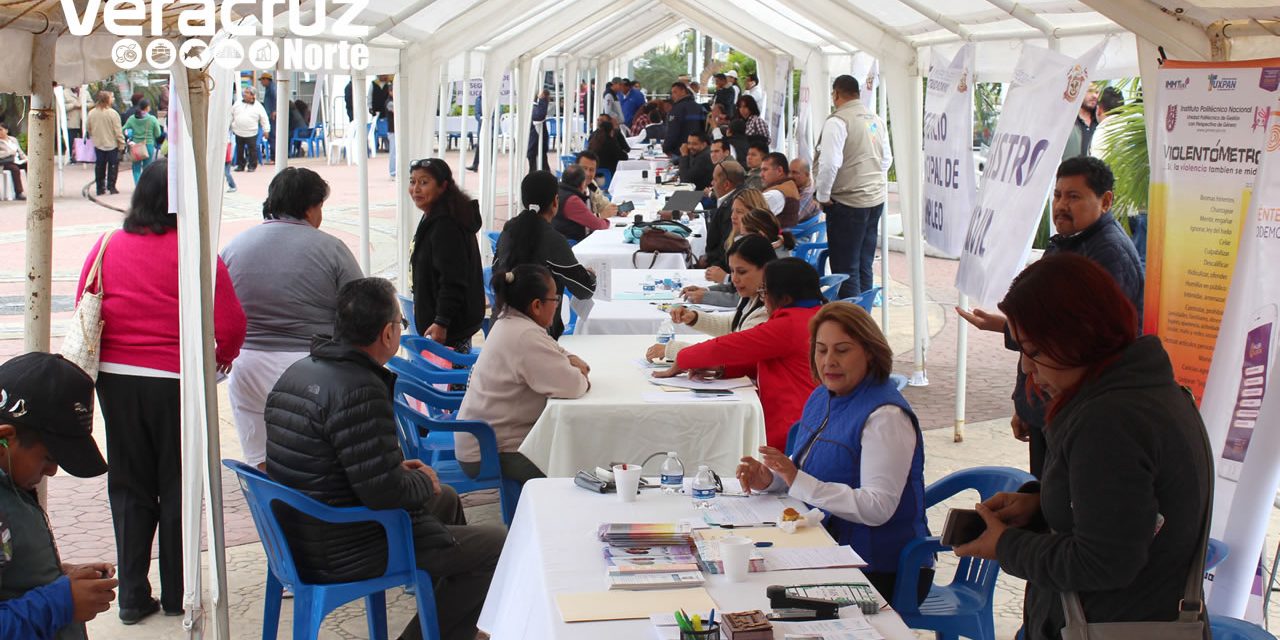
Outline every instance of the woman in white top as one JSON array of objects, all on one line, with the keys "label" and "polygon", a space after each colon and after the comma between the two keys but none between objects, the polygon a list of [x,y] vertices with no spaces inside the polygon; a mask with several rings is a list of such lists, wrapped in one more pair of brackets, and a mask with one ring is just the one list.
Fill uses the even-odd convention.
[{"label": "woman in white top", "polygon": [[[499,462],[504,478],[521,482],[544,476],[543,472],[517,451],[545,407],[548,398],[579,398],[589,390],[589,367],[582,359],[565,351],[547,332],[559,310],[558,291],[550,271],[543,265],[522,264],[509,271],[495,270],[492,281],[495,297],[493,316],[495,320],[479,357],[473,368],[466,393],[458,414],[459,420],[479,420],[487,423],[494,429],[499,451]],[[480,472],[480,453],[477,441],[468,433],[455,433],[455,455],[465,473],[474,476]]]},{"label": "woman in white top", "polygon": [[[703,313],[681,306],[671,309],[671,319],[673,323],[685,324],[713,337],[752,328],[768,320],[769,315],[761,291],[763,287],[765,266],[777,256],[770,243],[762,236],[750,235],[738,239],[728,250],[731,283],[738,300],[734,313]],[[674,340],[666,344],[653,344],[646,352],[646,359],[674,361],[677,353],[689,343]]]},{"label": "woman in white top", "polygon": [[26,200],[21,174],[21,171],[25,169],[27,160],[25,154],[21,149],[18,139],[9,135],[9,129],[5,123],[0,122],[0,171],[8,171],[11,175],[14,187],[14,196],[16,200]]}]

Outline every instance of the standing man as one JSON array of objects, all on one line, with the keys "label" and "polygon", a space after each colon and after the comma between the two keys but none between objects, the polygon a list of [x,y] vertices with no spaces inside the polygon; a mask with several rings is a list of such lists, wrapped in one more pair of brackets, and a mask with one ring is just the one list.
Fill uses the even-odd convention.
[{"label": "standing man", "polygon": [[766,111],[766,94],[760,86],[757,74],[753,73],[747,76],[746,81],[746,89],[745,94],[752,96],[756,103],[762,117]]},{"label": "standing man", "polygon": [[666,135],[663,140],[663,149],[668,157],[675,158],[680,155],[680,147],[685,144],[690,134],[701,131],[704,126],[705,116],[701,106],[694,101],[688,86],[683,83],[677,82],[671,86],[671,95],[673,102],[672,108],[667,117]]},{"label": "standing man", "polygon": [[[402,327],[406,325],[392,284],[383,278],[366,278],[350,281],[339,290],[333,337],[314,340],[310,355],[287,368],[268,397],[265,411],[268,476],[329,506],[405,510],[410,517],[417,564],[436,581],[435,595],[442,640],[474,640],[478,618],[506,535],[500,526],[466,526],[464,510],[453,488],[441,484],[434,470],[419,460],[405,460],[400,446],[392,396],[397,376],[383,366],[398,352]],[[287,510],[279,516],[301,577],[308,581],[337,582],[366,579],[382,574],[385,565],[386,535],[375,523],[341,524],[322,522]],[[422,638],[416,615],[399,638]]]},{"label": "standing man", "polygon": [[[264,132],[274,130],[276,125],[276,109],[277,94],[272,74],[264,71],[260,76],[259,80],[262,86],[262,97],[263,107],[268,116],[269,127],[264,128]],[[275,137],[266,133],[269,147],[269,157],[264,160],[263,164],[272,164],[276,158]]]},{"label": "standing man", "polygon": [[230,128],[236,139],[237,172],[248,171],[255,171],[259,162],[259,152],[257,140],[259,128],[269,137],[272,129],[266,111],[256,99],[256,95],[252,86],[243,89],[242,100],[232,106]]},{"label": "standing man", "polygon": [[539,170],[547,170],[549,166],[546,156],[546,152],[549,146],[549,136],[545,122],[548,117],[550,92],[543,88],[531,112],[531,122],[527,152],[528,168],[529,173]]},{"label": "standing man", "polygon": [[635,87],[630,79],[623,79],[621,85],[621,94],[619,98],[620,105],[625,123],[630,128],[637,112],[644,106],[646,101],[643,92]]},{"label": "standing man", "polygon": [[738,118],[736,108],[737,100],[742,94],[742,89],[739,85],[739,81],[738,74],[736,70],[731,69],[725,73],[726,79],[728,83],[728,87],[733,91],[732,96],[734,108],[729,110],[731,117]]},{"label": "standing man", "polygon": [[882,120],[861,102],[859,82],[850,75],[841,75],[833,81],[832,98],[835,109],[823,126],[815,159],[816,170],[815,195],[827,216],[830,267],[832,272],[848,274],[849,278],[842,283],[837,297],[841,299],[852,297],[874,286],[873,264],[878,236],[878,225],[887,196],[887,171],[892,162],[887,130]]},{"label": "standing man", "polygon": [[724,115],[731,119],[736,112],[736,97],[734,89],[729,83],[726,74],[722,73],[715,73],[713,79],[716,87],[713,95],[712,102],[713,105],[719,104]]},{"label": "standing man", "polygon": [[1062,160],[1070,158],[1089,154],[1094,134],[1098,124],[1096,113],[1100,93],[1096,86],[1091,85],[1086,92],[1063,153]]}]

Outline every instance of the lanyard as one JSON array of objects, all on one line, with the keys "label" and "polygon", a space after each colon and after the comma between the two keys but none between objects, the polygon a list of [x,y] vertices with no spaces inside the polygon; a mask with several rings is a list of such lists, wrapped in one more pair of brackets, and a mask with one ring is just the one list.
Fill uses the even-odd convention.
[{"label": "lanyard", "polygon": [[801,449],[797,453],[793,458],[796,462],[798,468],[802,468],[813,445],[828,425],[830,414],[830,406],[831,402],[829,394],[828,396],[827,411],[822,422],[818,428]]}]

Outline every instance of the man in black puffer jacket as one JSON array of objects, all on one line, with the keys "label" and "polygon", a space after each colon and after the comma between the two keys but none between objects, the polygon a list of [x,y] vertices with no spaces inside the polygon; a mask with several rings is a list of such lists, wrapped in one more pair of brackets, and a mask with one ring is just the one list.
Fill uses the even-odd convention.
[{"label": "man in black puffer jacket", "polygon": [[[392,284],[381,278],[363,278],[348,283],[339,291],[335,338],[317,337],[308,356],[287,369],[268,397],[265,413],[267,432],[267,474],[273,479],[330,506],[407,510],[412,521],[417,564],[433,577],[442,639],[474,639],[477,620],[506,536],[501,527],[466,526],[463,509],[453,488],[440,484],[433,470],[418,460],[405,460],[399,446],[392,397],[396,376],[382,366],[398,351],[403,319]],[[326,583],[374,578],[386,570],[386,537],[380,524],[326,524],[282,506],[277,512],[303,580]],[[421,637],[416,616],[400,638]]]}]

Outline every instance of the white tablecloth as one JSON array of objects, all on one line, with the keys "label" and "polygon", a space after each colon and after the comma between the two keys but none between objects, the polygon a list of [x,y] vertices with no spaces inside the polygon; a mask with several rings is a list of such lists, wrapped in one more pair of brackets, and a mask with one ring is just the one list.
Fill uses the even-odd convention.
[{"label": "white tablecloth", "polygon": [[[605,566],[596,533],[597,525],[608,522],[673,522],[697,515],[688,497],[644,490],[635,503],[623,503],[613,494],[595,494],[576,487],[570,479],[541,479],[526,483],[478,623],[495,640],[627,640],[655,638],[653,628],[648,620],[562,623],[555,601],[556,594],[607,590]],[[745,583],[730,583],[725,575],[708,575],[705,587],[721,612],[769,609],[765,589],[769,585],[865,581],[864,576],[856,568],[750,573]],[[887,640],[912,640],[916,637],[893,611],[887,608],[866,618]],[[783,625],[775,625],[775,639],[784,638]],[[850,615],[850,607],[841,610]]]},{"label": "white tablecloth", "polygon": [[[616,217],[610,220],[615,226],[606,229],[597,230],[573,247],[574,254],[583,265],[589,268],[596,268],[598,273],[601,262],[607,263],[610,269],[635,269],[632,256],[639,248],[638,244],[629,244],[624,241],[624,226],[631,223],[631,218]],[[693,230],[693,234],[688,239],[694,257],[705,254],[705,223],[702,218],[683,222]],[[653,266],[654,269],[682,269],[686,267],[683,254],[660,254]],[[643,265],[648,265],[650,257],[642,257]]]},{"label": "white tablecloth", "polygon": [[[580,335],[655,335],[663,320],[669,318],[669,313],[658,310],[659,303],[678,301],[669,299],[655,300],[627,300],[619,299],[620,294],[640,292],[642,281],[656,277],[670,277],[678,275],[684,285],[709,286],[704,277],[705,270],[618,269],[611,271],[611,291],[613,299],[608,301],[599,299],[599,289],[588,319],[579,321],[575,334]],[[705,335],[683,324],[674,326],[678,334]],[[726,308],[723,312],[732,313],[732,309]]]},{"label": "white tablecloth", "polygon": [[[577,471],[616,462],[640,463],[653,452],[677,451],[688,470],[706,463],[719,472],[732,474],[741,456],[754,453],[765,440],[763,411],[754,388],[736,389],[738,400],[685,403],[645,403],[643,394],[661,391],[648,382],[649,372],[635,364],[654,341],[653,336],[572,336],[561,337],[560,345],[586,361],[590,367],[591,388],[583,398],[573,400],[551,399],[519,450],[550,477],[572,477]],[[659,457],[645,469],[656,475],[662,461]]]}]

